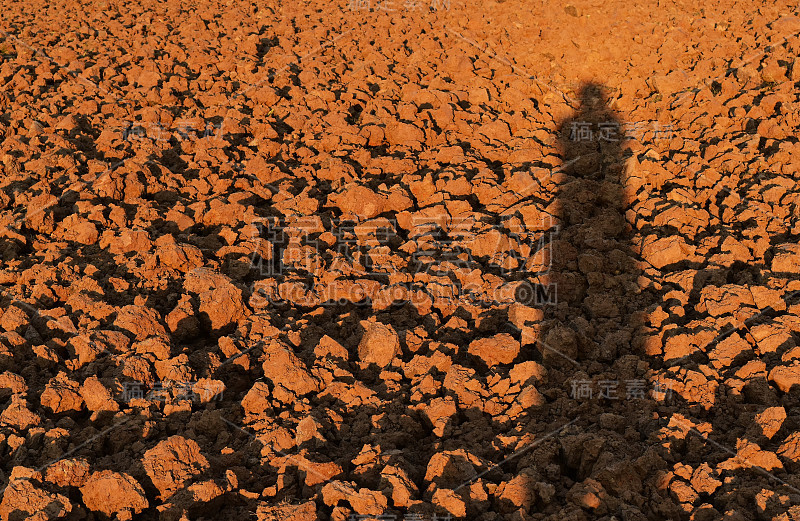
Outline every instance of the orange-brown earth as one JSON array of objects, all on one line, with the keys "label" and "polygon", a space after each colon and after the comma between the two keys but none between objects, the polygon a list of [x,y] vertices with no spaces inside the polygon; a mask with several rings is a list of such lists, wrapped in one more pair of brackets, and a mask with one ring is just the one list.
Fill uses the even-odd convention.
[{"label": "orange-brown earth", "polygon": [[800,22],[791,3],[639,1],[480,2],[449,0],[277,2],[5,1],[0,14],[0,513],[2,519],[257,519],[682,520],[800,519],[800,220],[800,111],[795,60],[800,48]]}]

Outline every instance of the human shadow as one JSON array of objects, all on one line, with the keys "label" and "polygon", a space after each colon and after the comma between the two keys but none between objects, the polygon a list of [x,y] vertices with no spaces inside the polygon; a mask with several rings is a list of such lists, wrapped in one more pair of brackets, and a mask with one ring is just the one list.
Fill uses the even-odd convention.
[{"label": "human shadow", "polygon": [[[545,504],[539,491],[531,489],[526,504],[530,512],[597,518],[620,515],[626,519],[715,519],[723,512],[738,519],[753,508],[742,505],[740,488],[760,494],[755,511],[760,515],[789,507],[797,490],[785,468],[793,468],[790,436],[780,445],[794,423],[792,417],[781,427],[784,405],[798,389],[771,389],[772,373],[754,371],[761,363],[774,368],[795,344],[791,334],[770,329],[796,294],[774,299],[773,306],[753,305],[762,311],[749,310],[736,292],[759,285],[767,266],[729,262],[720,251],[703,256],[666,254],[644,240],[677,238],[691,244],[694,240],[665,217],[685,213],[687,209],[659,194],[650,201],[665,216],[643,222],[636,216],[644,188],[628,165],[646,160],[623,130],[627,125],[611,107],[602,84],[583,84],[575,113],[556,126],[563,164],[553,175],[558,186],[556,212],[558,234],[551,246],[552,266],[545,278],[558,299],[555,306],[545,306],[538,338],[533,338],[548,371],[548,383],[539,390],[549,399],[536,416],[541,421],[575,420],[575,425],[517,460],[517,471],[550,476],[559,505]],[[763,491],[782,486],[780,496]]]},{"label": "human shadow", "polygon": [[532,489],[526,503],[530,510],[547,514],[600,517],[621,515],[626,519],[679,519],[678,505],[657,482],[656,475],[669,467],[652,445],[652,434],[660,427],[655,417],[671,405],[659,400],[648,375],[650,366],[643,345],[647,338],[646,313],[659,296],[641,283],[645,271],[635,250],[636,232],[625,217],[630,200],[626,184],[625,162],[629,154],[626,124],[611,106],[604,85],[592,82],[580,86],[575,113],[557,124],[556,138],[563,164],[552,173],[557,187],[554,221],[559,229],[550,245],[550,270],[540,278],[556,296],[554,305],[544,306],[541,326],[530,342],[536,346],[548,371],[548,383],[539,389],[549,399],[536,417],[557,425],[573,420],[575,424],[520,458],[516,466],[534,475],[547,476],[559,501],[544,500],[548,496]]}]

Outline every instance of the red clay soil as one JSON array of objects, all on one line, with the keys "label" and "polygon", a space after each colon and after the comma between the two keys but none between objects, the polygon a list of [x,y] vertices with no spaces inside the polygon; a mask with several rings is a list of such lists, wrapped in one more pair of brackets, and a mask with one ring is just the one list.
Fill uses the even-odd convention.
[{"label": "red clay soil", "polygon": [[0,519],[331,520],[800,520],[800,109],[795,61],[800,49],[800,18],[788,2],[558,1],[359,0],[330,2],[11,0],[0,14]]}]

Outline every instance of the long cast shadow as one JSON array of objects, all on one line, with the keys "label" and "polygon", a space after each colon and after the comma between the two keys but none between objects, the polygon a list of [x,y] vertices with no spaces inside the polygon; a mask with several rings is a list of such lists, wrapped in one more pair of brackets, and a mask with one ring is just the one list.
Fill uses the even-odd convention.
[{"label": "long cast shadow", "polygon": [[[538,345],[549,371],[549,382],[541,392],[550,399],[539,415],[539,419],[580,419],[551,443],[546,443],[519,460],[516,471],[534,473],[557,465],[561,472],[551,472],[556,496],[567,501],[555,507],[541,503],[541,491],[531,490],[528,501],[533,511],[563,515],[569,513],[579,519],[609,516],[654,520],[736,518],[753,509],[742,502],[742,496],[759,494],[757,513],[777,512],[795,501],[797,489],[793,484],[791,457],[784,454],[784,463],[769,455],[788,451],[778,443],[791,432],[792,418],[775,434],[751,419],[757,414],[770,416],[797,391],[796,386],[782,399],[765,377],[739,377],[744,362],[776,364],[777,353],[785,353],[795,343],[790,339],[774,348],[776,355],[740,347],[752,326],[770,324],[778,312],[769,307],[741,324],[730,324],[718,335],[704,330],[705,301],[728,284],[758,285],[764,266],[734,264],[718,270],[710,258],[671,258],[666,266],[650,266],[654,251],[642,252],[643,236],[653,234],[658,238],[681,235],[673,226],[634,222],[637,184],[628,179],[625,164],[634,149],[623,131],[626,125],[610,106],[602,85],[588,82],[580,89],[580,104],[574,115],[559,123],[557,130],[563,163],[558,179],[558,239],[552,244],[549,283],[557,288],[557,306],[545,307]],[[656,204],[663,212],[677,203],[659,200]],[[736,353],[727,362],[723,342]],[[777,304],[789,305],[794,292]],[[680,272],[694,277],[675,278]]]},{"label": "long cast shadow", "polygon": [[554,179],[558,185],[556,219],[559,230],[551,246],[551,269],[548,282],[557,296],[557,305],[544,307],[544,318],[537,343],[549,372],[549,382],[541,392],[550,399],[542,411],[547,418],[578,421],[553,440],[523,457],[517,466],[520,470],[531,467],[551,479],[560,502],[546,504],[541,493],[532,492],[529,499],[535,511],[550,514],[598,517],[621,514],[627,519],[680,519],[679,507],[657,481],[658,472],[670,470],[651,441],[660,424],[656,419],[671,407],[653,387],[643,346],[648,333],[645,327],[646,312],[658,297],[640,284],[644,271],[634,250],[635,231],[625,217],[628,206],[624,168],[627,152],[626,124],[609,104],[604,85],[588,82],[579,89],[579,104],[573,115],[557,124],[556,133],[563,162]]}]

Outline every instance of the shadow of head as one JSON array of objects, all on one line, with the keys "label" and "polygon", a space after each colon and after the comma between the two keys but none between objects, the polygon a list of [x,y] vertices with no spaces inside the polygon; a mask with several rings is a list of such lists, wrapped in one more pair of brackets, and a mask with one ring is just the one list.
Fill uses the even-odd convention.
[{"label": "shadow of head", "polygon": [[580,88],[578,98],[578,107],[574,115],[560,122],[557,126],[557,139],[563,159],[561,170],[569,175],[590,179],[601,179],[611,174],[618,178],[620,169],[616,167],[620,162],[621,145],[624,139],[623,124],[617,112],[612,108],[607,88],[597,82],[586,82]]}]

